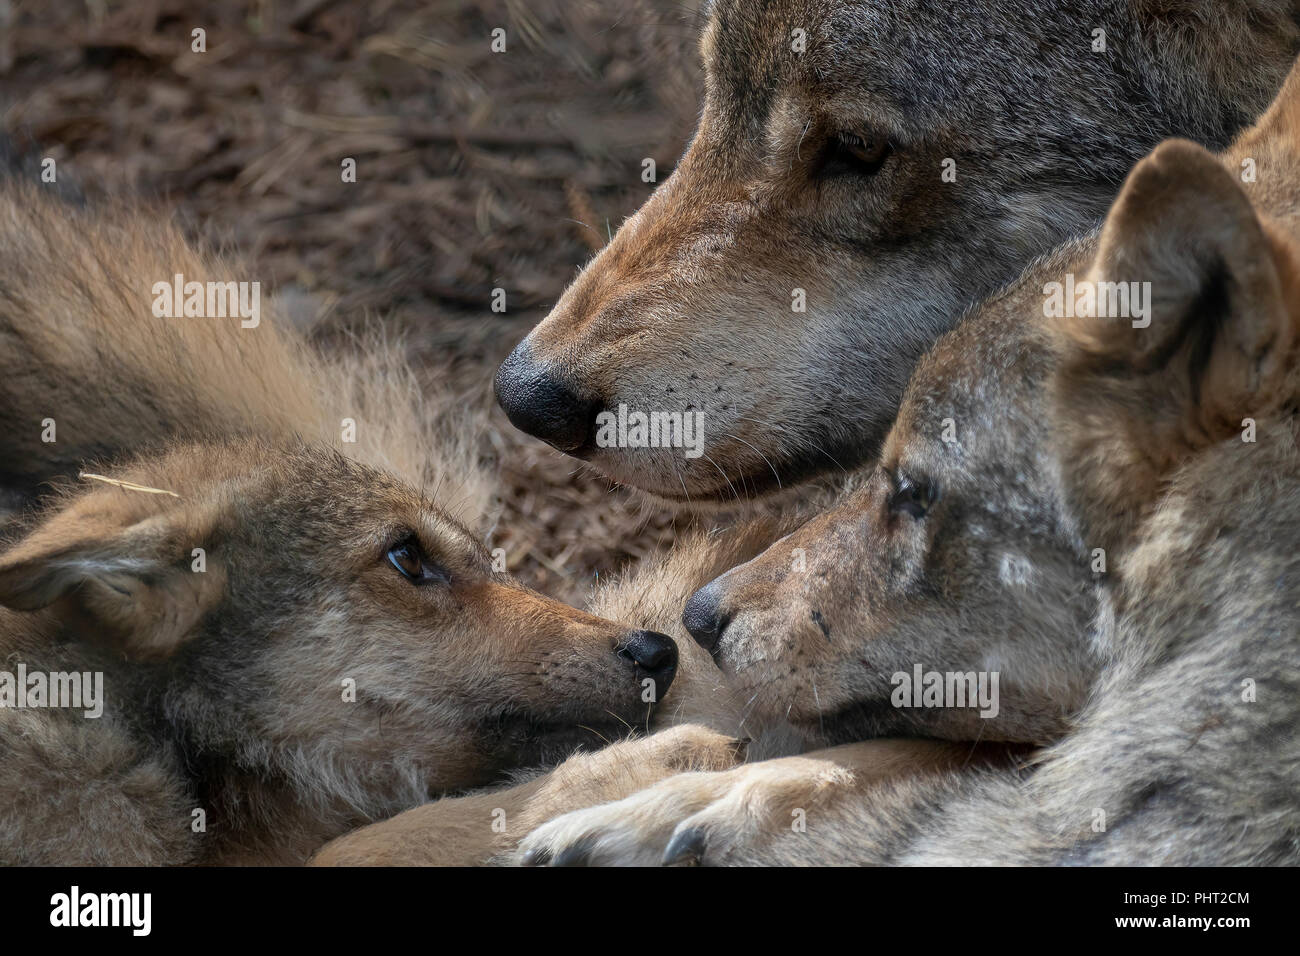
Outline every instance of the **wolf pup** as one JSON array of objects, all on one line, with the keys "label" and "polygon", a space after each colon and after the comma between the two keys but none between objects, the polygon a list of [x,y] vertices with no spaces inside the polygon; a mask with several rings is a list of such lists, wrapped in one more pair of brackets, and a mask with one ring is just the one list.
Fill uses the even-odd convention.
[{"label": "wolf pup", "polygon": [[[497,372],[497,397],[515,425],[625,483],[683,502],[748,496],[871,460],[878,452],[916,360],[965,309],[1013,278],[1033,256],[1096,223],[1131,165],[1163,139],[1179,135],[1219,148],[1269,104],[1300,45],[1300,6],[1292,0],[979,0],[955,19],[951,4],[931,0],[712,0],[700,42],[706,84],[700,124],[674,172],[624,225]],[[601,415],[637,420],[643,429],[617,441],[600,430]]]},{"label": "wolf pup", "polygon": [[[1055,725],[1060,737],[1021,778],[977,769],[874,786],[868,745],[849,746],[719,773],[679,775],[619,803],[559,818],[524,840],[524,853],[532,861],[762,863],[1049,863],[1218,865],[1300,864],[1299,676],[1300,536],[1300,74],[1297,69],[1269,113],[1220,158],[1185,140],[1165,143],[1133,171],[1098,237],[1060,250],[943,339],[918,370],[875,477],[846,506],[719,581],[694,606],[723,667],[767,689],[765,709],[790,708],[811,723],[819,693],[828,726],[863,732],[904,723],[937,734],[968,727],[974,707],[938,700],[928,719],[890,693],[890,668],[906,678],[914,662],[1002,671],[1004,727],[988,718],[988,734],[1021,734]],[[905,624],[937,591],[984,647],[984,659],[961,658],[966,635],[938,618],[932,633]],[[1111,309],[1111,289],[1149,281],[1151,309]],[[1044,608],[1068,606],[1086,589],[1093,594],[1092,625],[1047,617]],[[1060,315],[1049,303],[1071,276],[1077,288],[1108,291]],[[802,575],[788,570],[795,546],[822,557]],[[790,828],[793,810],[806,814],[806,829]],[[1038,634],[1021,626],[1037,614]]]},{"label": "wolf pup", "polygon": [[[12,183],[0,195],[0,331],[3,481],[26,496],[52,477],[86,471],[26,518],[0,555],[0,861],[7,863],[293,862],[349,829],[523,767],[558,762],[580,745],[602,742],[644,723],[675,679],[679,653],[670,637],[604,620],[535,594],[493,570],[490,555],[456,518],[414,483],[463,497],[454,451],[421,425],[409,377],[364,356],[325,368],[269,312],[253,327],[232,316],[171,315],[151,309],[152,285],[181,273],[202,287],[230,277],[191,251],[174,231],[140,215],[77,213]],[[338,439],[339,413],[355,409],[356,443]],[[141,450],[131,463],[87,468],[90,456],[122,457],[132,447]],[[375,463],[407,472],[405,481]]]}]

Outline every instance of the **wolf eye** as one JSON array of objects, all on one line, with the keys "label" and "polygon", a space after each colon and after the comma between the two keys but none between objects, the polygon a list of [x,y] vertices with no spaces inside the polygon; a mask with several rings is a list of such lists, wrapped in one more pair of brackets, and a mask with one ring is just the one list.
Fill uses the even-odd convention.
[{"label": "wolf eye", "polygon": [[889,511],[894,514],[906,513],[917,519],[924,518],[930,508],[938,498],[937,488],[929,482],[912,478],[906,475],[899,475],[894,482],[894,489],[889,500]]},{"label": "wolf eye", "polygon": [[415,536],[411,534],[388,550],[387,559],[403,576],[413,583],[420,584],[435,580],[446,581],[450,579],[446,573],[428,560]]},{"label": "wolf eye", "polygon": [[848,171],[866,175],[873,175],[878,172],[893,150],[887,138],[878,134],[862,135],[840,130],[834,138],[822,172],[825,176]]}]

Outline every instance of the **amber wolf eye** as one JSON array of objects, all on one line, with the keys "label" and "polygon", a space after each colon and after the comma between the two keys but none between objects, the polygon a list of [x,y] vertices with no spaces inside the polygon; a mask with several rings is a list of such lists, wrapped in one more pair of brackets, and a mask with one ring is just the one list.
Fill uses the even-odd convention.
[{"label": "amber wolf eye", "polygon": [[446,582],[450,580],[449,574],[428,560],[415,536],[411,534],[406,536],[387,551],[387,559],[402,575],[414,584],[422,584],[434,581]]},{"label": "amber wolf eye", "polygon": [[860,175],[873,175],[880,170],[892,152],[892,147],[887,138],[877,134],[862,134],[840,131],[832,139],[821,171],[821,175],[830,176],[847,173],[856,173]]},{"label": "amber wolf eye", "polygon": [[890,513],[897,514],[906,513],[917,519],[924,518],[930,508],[938,499],[938,491],[935,485],[928,481],[901,474],[894,478],[894,489],[889,500]]}]

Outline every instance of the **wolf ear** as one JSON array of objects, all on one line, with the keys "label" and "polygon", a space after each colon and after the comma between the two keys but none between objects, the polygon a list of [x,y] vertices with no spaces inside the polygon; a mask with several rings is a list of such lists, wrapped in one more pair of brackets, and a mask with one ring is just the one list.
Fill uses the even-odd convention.
[{"label": "wolf ear", "polygon": [[[1096,314],[1059,320],[1067,342],[1063,376],[1081,386],[1079,400],[1110,400],[1121,425],[1172,455],[1221,439],[1241,427],[1242,418],[1271,411],[1286,399],[1296,336],[1294,316],[1300,309],[1300,268],[1291,243],[1259,218],[1243,190],[1219,159],[1191,142],[1173,140],[1163,144],[1133,170],[1102,228],[1099,251],[1087,278],[1096,294]],[[1103,316],[1104,290],[1127,289],[1129,307],[1122,315]]]},{"label": "wolf ear", "polygon": [[113,501],[114,497],[140,492],[99,491],[79,499],[54,514],[0,557],[0,605],[23,612],[51,608],[89,639],[112,641],[130,654],[146,657],[166,657],[190,635],[201,616],[219,600],[225,583],[220,568],[205,563],[203,572],[196,571],[191,559],[192,547],[201,545],[204,522],[182,504],[150,505],[151,514],[141,517],[134,502]]}]

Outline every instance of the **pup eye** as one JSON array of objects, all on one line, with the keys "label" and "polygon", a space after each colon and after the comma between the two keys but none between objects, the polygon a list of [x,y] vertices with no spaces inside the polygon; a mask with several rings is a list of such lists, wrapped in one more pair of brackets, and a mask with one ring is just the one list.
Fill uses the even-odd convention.
[{"label": "pup eye", "polygon": [[889,510],[895,514],[906,513],[917,519],[924,518],[930,508],[938,498],[937,490],[933,484],[904,475],[900,475],[895,479],[894,488],[889,501]]},{"label": "pup eye", "polygon": [[843,131],[835,135],[822,173],[826,175],[845,172],[854,172],[864,175],[875,175],[892,152],[892,148],[887,138],[878,134],[864,135]]},{"label": "pup eye", "polygon": [[387,559],[403,576],[413,583],[421,584],[431,581],[449,581],[449,575],[428,560],[415,536],[410,535],[388,550]]}]

